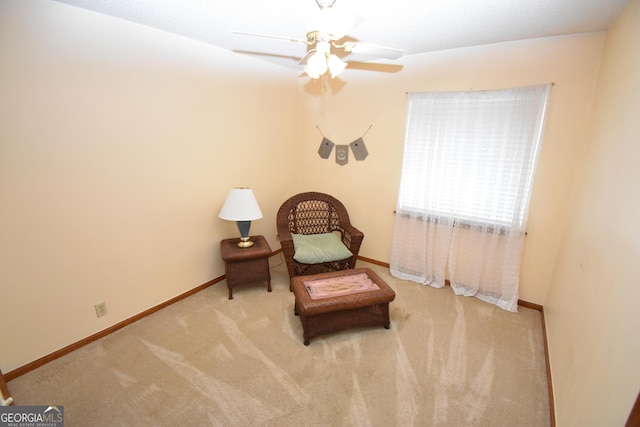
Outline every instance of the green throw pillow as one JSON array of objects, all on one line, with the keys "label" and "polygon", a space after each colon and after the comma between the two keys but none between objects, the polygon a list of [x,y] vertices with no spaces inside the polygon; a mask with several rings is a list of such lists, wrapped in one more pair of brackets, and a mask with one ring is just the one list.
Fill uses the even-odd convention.
[{"label": "green throw pillow", "polygon": [[299,262],[307,264],[313,264],[341,260],[354,256],[335,233],[324,233],[322,234],[314,234],[308,235],[292,234],[295,252],[294,259]]}]

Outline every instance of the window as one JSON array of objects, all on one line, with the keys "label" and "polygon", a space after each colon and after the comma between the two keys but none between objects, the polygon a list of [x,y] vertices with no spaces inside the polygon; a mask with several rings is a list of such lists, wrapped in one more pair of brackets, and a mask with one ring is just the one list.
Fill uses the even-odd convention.
[{"label": "window", "polygon": [[404,155],[397,213],[420,214],[432,221],[442,217],[453,218],[457,224],[471,223],[520,228],[524,227],[541,139],[549,85],[502,90],[470,92],[409,93]]},{"label": "window", "polygon": [[409,96],[402,174],[390,261],[390,272],[397,277],[441,288],[448,277],[452,289],[457,295],[475,296],[509,311],[517,311],[520,265],[529,200],[542,136],[545,113],[550,84],[497,91],[442,93],[416,93]]}]

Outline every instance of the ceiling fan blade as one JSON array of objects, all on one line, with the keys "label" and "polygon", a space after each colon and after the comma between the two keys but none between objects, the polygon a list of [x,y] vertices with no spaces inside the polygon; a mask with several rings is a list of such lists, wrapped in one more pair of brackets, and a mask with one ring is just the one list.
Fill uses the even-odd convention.
[{"label": "ceiling fan blade", "polygon": [[264,52],[255,51],[241,50],[233,50],[233,52],[242,54],[251,55],[280,58],[287,59],[292,61],[296,61],[296,62],[301,60],[299,56],[294,56],[277,54]]},{"label": "ceiling fan blade", "polygon": [[403,65],[397,64],[387,64],[366,62],[348,61],[346,69],[356,70],[369,71],[391,73],[395,73],[400,71],[403,69]]},{"label": "ceiling fan blade", "polygon": [[404,51],[400,49],[378,46],[365,43],[347,42],[342,46],[344,50],[350,53],[386,59],[397,59],[404,55]]},{"label": "ceiling fan blade", "polygon": [[267,38],[284,40],[292,42],[307,44],[307,45],[311,44],[311,43],[305,40],[292,38],[284,36],[269,35],[265,34],[248,32],[234,31],[231,32],[235,34],[253,36]]},{"label": "ceiling fan blade", "polygon": [[300,61],[300,57],[296,56],[282,55],[262,52],[242,50],[233,50],[233,52],[241,54],[248,55],[287,67],[292,69],[299,70],[298,62]]}]

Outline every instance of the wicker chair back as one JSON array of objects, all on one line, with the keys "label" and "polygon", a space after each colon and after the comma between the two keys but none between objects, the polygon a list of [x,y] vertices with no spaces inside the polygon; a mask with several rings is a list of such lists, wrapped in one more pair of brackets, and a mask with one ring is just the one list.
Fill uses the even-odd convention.
[{"label": "wicker chair back", "polygon": [[[364,236],[362,232],[351,224],[348,213],[343,203],[330,195],[317,192],[306,192],[295,195],[284,202],[279,209],[277,215],[277,230],[290,278],[298,276],[323,273],[354,268],[357,256]],[[305,264],[298,262],[293,258],[295,254],[292,234],[310,234],[333,233],[338,233],[343,243],[354,255],[348,259],[317,264]]]}]

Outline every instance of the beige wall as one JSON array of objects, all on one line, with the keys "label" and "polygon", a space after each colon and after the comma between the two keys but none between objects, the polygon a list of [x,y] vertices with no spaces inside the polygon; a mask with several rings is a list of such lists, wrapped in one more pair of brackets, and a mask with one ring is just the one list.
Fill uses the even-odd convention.
[{"label": "beige wall", "polygon": [[[281,201],[295,190],[288,168],[279,167],[295,163],[297,104],[296,72],[173,35],[51,1],[3,0],[0,4],[0,264],[0,367],[5,373],[114,324],[224,274],[219,252],[219,240],[237,235],[235,224],[217,219],[218,212],[231,186],[252,186],[265,216],[253,224],[252,233],[265,235],[275,249],[275,213]],[[93,304],[105,300],[110,314],[96,319]]]},{"label": "beige wall", "polygon": [[558,258],[545,308],[558,426],[623,426],[640,388],[640,312],[637,305],[640,300],[640,235],[637,224],[640,213],[640,200],[638,188],[640,181],[640,0],[632,0],[607,36],[591,121],[586,139],[586,153],[575,202]]},{"label": "beige wall", "polygon": [[[484,90],[556,82],[551,92],[548,120],[531,202],[528,231],[523,258],[520,298],[540,305],[544,303],[556,254],[570,205],[568,195],[573,186],[581,159],[582,146],[594,91],[605,32],[521,41],[409,56],[400,59],[405,68],[399,73],[382,73],[346,70],[343,79],[348,83],[335,92],[328,86],[323,97],[310,95],[319,92],[301,81],[302,104],[299,190],[315,189],[332,193],[345,202],[354,222],[366,234],[360,255],[386,262],[389,258],[402,157],[407,92],[455,90]],[[370,124],[374,125],[364,138],[370,156],[360,162],[353,159],[345,166],[336,165],[334,158],[323,160],[316,154],[322,137],[315,126],[319,126],[325,136],[337,144],[348,144],[363,134]]]}]

